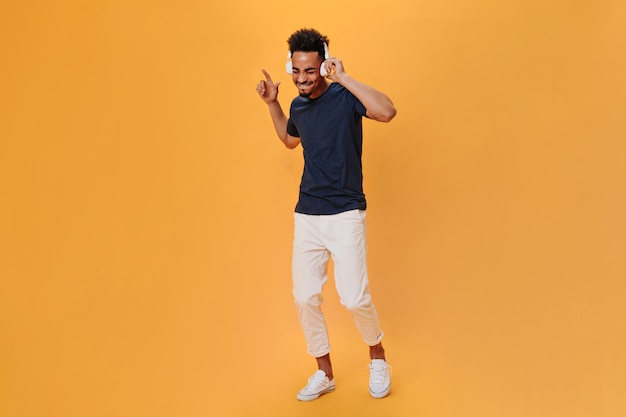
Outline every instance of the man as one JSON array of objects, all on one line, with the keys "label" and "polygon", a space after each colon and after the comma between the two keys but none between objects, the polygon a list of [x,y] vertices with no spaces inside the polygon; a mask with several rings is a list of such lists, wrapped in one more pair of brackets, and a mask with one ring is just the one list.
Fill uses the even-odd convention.
[{"label": "man", "polygon": [[324,316],[321,309],[323,287],[326,282],[329,256],[333,258],[336,287],[342,303],[351,314],[357,328],[370,351],[370,395],[375,398],[384,398],[390,391],[390,371],[381,341],[383,336],[376,310],[370,296],[366,259],[365,216],[366,202],[362,185],[362,117],[388,123],[397,113],[389,98],[380,92],[350,77],[346,72],[340,59],[328,56],[328,38],[313,29],[301,29],[292,34],[288,40],[290,61],[286,65],[300,96],[292,100],[289,118],[285,115],[277,99],[280,82],[274,83],[266,71],[262,69],[265,79],[260,81],[256,89],[261,98],[268,106],[277,135],[287,148],[292,149],[301,144],[305,161],[299,196],[294,215],[294,236],[292,266],[293,278],[293,293],[301,325],[305,335],[308,353],[316,358],[318,369],[297,396],[300,401],[309,401],[334,390],[335,386],[330,356],[330,345]]}]

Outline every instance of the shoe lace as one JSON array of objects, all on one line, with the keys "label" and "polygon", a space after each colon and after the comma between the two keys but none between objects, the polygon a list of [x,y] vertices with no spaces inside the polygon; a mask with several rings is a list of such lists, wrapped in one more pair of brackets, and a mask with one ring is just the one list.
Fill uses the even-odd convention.
[{"label": "shoe lace", "polygon": [[326,377],[324,374],[318,373],[314,373],[309,379],[307,385],[304,389],[316,389],[320,386],[326,382]]},{"label": "shoe lace", "polygon": [[387,376],[387,374],[391,374],[391,365],[374,365],[370,364],[368,366],[370,370],[370,382],[373,384],[384,384]]}]

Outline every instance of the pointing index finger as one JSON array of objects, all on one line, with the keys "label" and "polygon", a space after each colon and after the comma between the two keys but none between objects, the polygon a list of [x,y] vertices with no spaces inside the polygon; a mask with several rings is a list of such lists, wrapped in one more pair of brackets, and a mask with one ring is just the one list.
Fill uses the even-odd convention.
[{"label": "pointing index finger", "polygon": [[269,74],[265,69],[261,69],[262,72],[265,76],[267,81],[271,84],[273,84],[273,82]]}]

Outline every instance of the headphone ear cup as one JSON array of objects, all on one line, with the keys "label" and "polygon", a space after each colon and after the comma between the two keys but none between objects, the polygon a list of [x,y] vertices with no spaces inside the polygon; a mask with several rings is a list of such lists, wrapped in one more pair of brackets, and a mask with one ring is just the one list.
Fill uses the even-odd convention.
[{"label": "headphone ear cup", "polygon": [[293,71],[292,68],[292,62],[291,57],[292,59],[292,54],[290,50],[287,54],[286,70],[287,74],[289,74],[291,75]]},{"label": "headphone ear cup", "polygon": [[326,42],[323,43],[324,49],[324,57],[325,59],[322,64],[320,68],[320,75],[324,77],[328,76],[329,74],[326,68],[326,61],[330,58],[328,46]]}]

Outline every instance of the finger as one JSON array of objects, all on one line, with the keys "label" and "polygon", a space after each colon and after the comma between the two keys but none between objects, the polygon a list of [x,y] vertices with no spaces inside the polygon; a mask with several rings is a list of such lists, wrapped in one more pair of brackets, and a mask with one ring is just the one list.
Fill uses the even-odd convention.
[{"label": "finger", "polygon": [[269,83],[273,83],[273,82],[269,74],[266,70],[262,69],[261,71],[262,71],[266,78],[266,79]]},{"label": "finger", "polygon": [[326,77],[329,77],[333,75],[335,71],[336,67],[334,62],[330,59],[325,61],[324,62],[323,64],[325,68],[327,74]]}]

